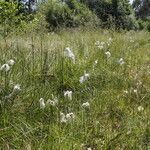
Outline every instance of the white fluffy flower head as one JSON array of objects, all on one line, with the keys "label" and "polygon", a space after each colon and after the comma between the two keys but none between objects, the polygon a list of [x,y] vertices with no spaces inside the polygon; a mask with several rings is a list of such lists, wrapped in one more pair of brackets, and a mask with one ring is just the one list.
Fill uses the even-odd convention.
[{"label": "white fluffy flower head", "polygon": [[121,66],[122,65],[126,63],[125,62],[123,58],[120,58],[118,62]]},{"label": "white fluffy flower head", "polygon": [[82,104],[82,107],[85,108],[89,108],[90,106],[89,102],[86,102]]},{"label": "white fluffy flower head", "polygon": [[14,91],[20,91],[21,89],[19,84],[16,84],[14,87]]},{"label": "white fluffy flower head", "polygon": [[3,64],[0,69],[2,71],[8,72],[10,70],[10,66],[7,64]]},{"label": "white fluffy flower head", "polygon": [[111,53],[108,51],[106,52],[105,53],[108,59],[109,58],[111,57]]},{"label": "white fluffy flower head", "polygon": [[65,47],[64,55],[67,57],[71,58],[74,64],[75,62],[75,56],[71,49],[68,47],[66,49]]},{"label": "white fluffy flower head", "polygon": [[9,65],[12,66],[16,63],[15,62],[13,59],[10,59],[8,62]]},{"label": "white fluffy flower head", "polygon": [[88,72],[87,74],[85,70],[84,73],[84,75],[79,78],[79,82],[82,83],[86,81],[90,76],[90,74]]},{"label": "white fluffy flower head", "polygon": [[145,109],[141,106],[139,106],[138,109],[139,112],[143,111]]},{"label": "white fluffy flower head", "polygon": [[43,98],[40,98],[39,102],[40,104],[40,108],[43,109],[46,107],[45,103]]},{"label": "white fluffy flower head", "polygon": [[72,100],[72,91],[66,90],[68,91],[64,91],[64,97],[68,97],[69,100]]}]

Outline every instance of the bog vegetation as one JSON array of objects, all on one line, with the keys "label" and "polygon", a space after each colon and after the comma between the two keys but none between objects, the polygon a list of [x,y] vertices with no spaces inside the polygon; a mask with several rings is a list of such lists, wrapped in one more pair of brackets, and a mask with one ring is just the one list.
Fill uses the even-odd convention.
[{"label": "bog vegetation", "polygon": [[137,150],[146,150],[150,148],[149,141],[150,129],[149,131],[150,77],[150,33],[149,12],[146,4],[150,4],[146,0],[142,2],[135,0],[132,7],[127,0],[81,0],[83,1],[71,0],[60,1],[56,0],[50,0],[40,4],[34,13],[31,6],[14,1],[0,2],[0,34],[1,32],[0,41],[0,149],[24,149],[29,150],[33,149],[50,150],[103,150],[107,149],[114,150],[122,149]]}]

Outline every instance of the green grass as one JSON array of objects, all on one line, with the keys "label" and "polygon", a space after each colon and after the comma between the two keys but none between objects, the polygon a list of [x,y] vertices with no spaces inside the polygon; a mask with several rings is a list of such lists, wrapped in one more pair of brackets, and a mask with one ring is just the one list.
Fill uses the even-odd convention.
[{"label": "green grass", "polygon": [[[10,59],[15,60],[15,63],[8,72],[0,71],[0,145],[0,149],[4,150],[15,149],[23,149],[28,150],[32,149],[51,150],[82,150],[90,148],[93,150],[117,150],[121,149],[128,150],[148,150],[150,147],[149,138],[150,134],[149,127],[150,84],[150,34],[144,31],[138,32],[131,31],[119,33],[105,30],[89,31],[73,31],[75,30],[46,34],[36,34],[17,36],[11,36],[5,40],[1,37],[0,42],[0,67]],[[48,99],[52,99],[52,94],[59,99],[57,106],[47,106],[43,109],[40,109],[39,99],[44,97],[45,103]],[[65,123],[61,123],[60,112],[66,113],[74,112],[75,118]],[[75,64],[68,58],[64,57],[64,49],[69,46],[75,55]],[[95,44],[96,41],[102,41],[107,42],[110,37],[113,41],[110,45],[106,45],[103,49],[99,49]],[[82,84],[78,81],[83,74],[85,70],[91,76]],[[14,85],[20,84],[21,90],[16,93],[11,97],[7,97],[12,93]],[[71,90],[73,93],[71,101],[64,96],[64,91]],[[82,103],[89,102],[90,108],[83,108]],[[111,53],[111,57],[107,58],[105,54],[106,50]],[[122,66],[118,62],[121,57],[125,62]],[[98,59],[98,63],[93,68],[93,64]],[[138,110],[139,106],[145,110]]]}]

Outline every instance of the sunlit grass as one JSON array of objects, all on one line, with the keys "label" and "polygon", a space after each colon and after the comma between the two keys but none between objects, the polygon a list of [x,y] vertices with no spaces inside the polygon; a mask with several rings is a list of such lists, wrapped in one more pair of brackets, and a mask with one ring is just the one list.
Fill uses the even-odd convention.
[{"label": "sunlit grass", "polygon": [[[0,39],[0,103],[0,149],[51,149],[66,150],[73,149],[77,150],[82,149],[93,149],[97,150],[102,149],[148,149],[149,126],[148,121],[149,117],[150,83],[150,37],[148,32],[135,32],[133,31],[116,33],[118,32],[104,30],[96,31],[73,31],[75,30],[44,34],[35,34],[19,36],[11,36],[6,40]],[[9,60],[14,60],[15,64],[9,65]],[[10,68],[2,67],[4,64],[8,64]],[[65,53],[67,46],[71,52]]]}]

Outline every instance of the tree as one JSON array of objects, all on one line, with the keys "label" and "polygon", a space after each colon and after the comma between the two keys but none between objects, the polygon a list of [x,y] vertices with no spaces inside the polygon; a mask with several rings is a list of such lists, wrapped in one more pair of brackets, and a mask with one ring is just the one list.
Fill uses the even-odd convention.
[{"label": "tree", "polygon": [[119,28],[119,27],[130,29],[132,29],[136,27],[136,20],[134,14],[134,12],[129,2],[129,0],[112,0],[112,14],[115,20],[115,26]]},{"label": "tree", "polygon": [[146,19],[150,20],[149,16],[150,18],[150,0],[134,0],[133,5],[132,5],[135,11],[137,17],[143,19],[145,19],[148,20]]},{"label": "tree", "polygon": [[82,0],[90,9],[95,12],[97,16],[101,19],[104,24],[104,26],[106,26],[111,27],[109,26],[114,25],[116,29],[122,28],[125,29],[135,29],[137,25],[136,22],[135,15],[133,9],[130,4],[129,1],[130,0]]}]

